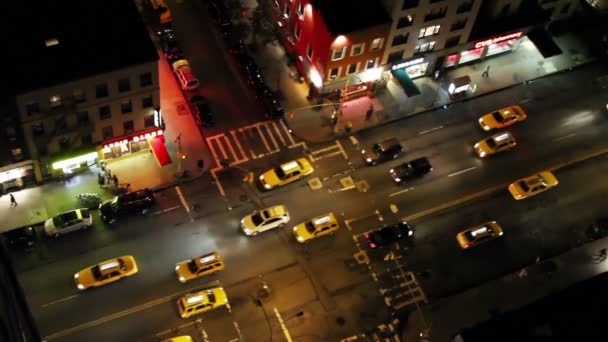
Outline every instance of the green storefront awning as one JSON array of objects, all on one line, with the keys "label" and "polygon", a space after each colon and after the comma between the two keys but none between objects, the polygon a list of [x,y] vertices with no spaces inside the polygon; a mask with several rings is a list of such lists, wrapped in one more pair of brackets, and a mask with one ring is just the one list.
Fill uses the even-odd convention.
[{"label": "green storefront awning", "polygon": [[402,87],[403,87],[404,91],[408,97],[412,97],[421,94],[420,91],[403,68],[399,68],[391,71],[393,75],[397,80]]}]

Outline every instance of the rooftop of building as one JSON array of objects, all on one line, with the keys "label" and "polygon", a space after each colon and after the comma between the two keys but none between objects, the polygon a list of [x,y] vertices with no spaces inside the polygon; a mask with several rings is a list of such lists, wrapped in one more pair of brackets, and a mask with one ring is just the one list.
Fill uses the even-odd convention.
[{"label": "rooftop of building", "polygon": [[7,41],[3,44],[6,63],[3,82],[3,94],[17,94],[54,85],[76,80],[135,65],[158,60],[158,55],[133,1],[115,0],[76,0],[44,1],[23,0],[6,2],[3,11],[8,19],[0,21],[0,25]]},{"label": "rooftop of building", "polygon": [[311,0],[312,6],[320,11],[321,15],[331,34],[335,36],[352,32],[374,26],[391,23],[392,19],[382,5],[380,1],[363,1],[341,0]]}]

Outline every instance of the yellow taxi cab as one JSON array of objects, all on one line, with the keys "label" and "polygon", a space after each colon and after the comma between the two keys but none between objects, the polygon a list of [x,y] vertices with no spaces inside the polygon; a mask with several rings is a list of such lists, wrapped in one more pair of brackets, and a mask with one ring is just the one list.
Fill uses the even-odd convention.
[{"label": "yellow taxi cab", "polygon": [[164,340],[161,342],[193,342],[193,341],[192,337],[188,335],[183,335],[185,336],[179,336]]},{"label": "yellow taxi cab", "polygon": [[502,228],[498,225],[496,221],[490,221],[466,230],[457,234],[456,238],[458,243],[460,247],[464,250],[468,249],[477,245],[502,236],[503,232]]},{"label": "yellow taxi cab", "polygon": [[180,262],[174,268],[180,282],[184,283],[191,280],[218,272],[224,270],[224,263],[217,252],[213,252]]},{"label": "yellow taxi cab", "polygon": [[558,185],[558,180],[551,171],[544,171],[539,173],[519,180],[509,185],[508,189],[515,200],[521,200],[538,194]]},{"label": "yellow taxi cab", "polygon": [[525,120],[527,116],[524,110],[518,105],[514,105],[509,107],[503,108],[487,114],[483,116],[479,119],[479,123],[482,129],[486,131],[503,128],[511,125],[519,121]]},{"label": "yellow taxi cab", "polygon": [[260,175],[259,180],[264,189],[269,190],[277,186],[281,186],[297,180],[312,173],[314,170],[310,162],[307,158],[303,157],[293,161],[283,164]]},{"label": "yellow taxi cab", "polygon": [[86,268],[75,274],[74,275],[74,280],[76,285],[79,290],[84,290],[88,288],[102,286],[112,282],[117,281],[125,277],[133,275],[139,271],[135,260],[133,256],[121,256],[123,257],[114,258]]},{"label": "yellow taxi cab", "polygon": [[178,299],[177,304],[180,315],[183,318],[188,318],[194,315],[203,313],[215,309],[219,307],[228,305],[227,295],[222,287],[219,287],[188,294]]},{"label": "yellow taxi cab", "polygon": [[474,145],[474,149],[479,157],[483,158],[490,155],[509,150],[517,145],[516,141],[510,132],[503,132],[490,137],[480,141]]},{"label": "yellow taxi cab", "polygon": [[293,234],[298,242],[303,243],[319,237],[332,234],[339,229],[338,221],[334,213],[329,213],[311,219],[305,222],[300,223],[293,228]]}]

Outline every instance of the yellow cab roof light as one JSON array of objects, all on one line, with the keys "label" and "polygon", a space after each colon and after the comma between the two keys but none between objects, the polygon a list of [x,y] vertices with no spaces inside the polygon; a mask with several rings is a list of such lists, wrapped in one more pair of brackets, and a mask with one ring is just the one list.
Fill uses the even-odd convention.
[{"label": "yellow cab roof light", "polygon": [[102,270],[102,271],[116,267],[119,265],[117,261],[113,261],[105,264],[100,265],[100,270]]},{"label": "yellow cab roof light", "polygon": [[329,222],[331,218],[329,216],[326,216],[319,218],[313,221],[315,225],[320,225]]},{"label": "yellow cab roof light", "polygon": [[187,299],[186,301],[188,304],[192,304],[200,302],[204,300],[204,296],[200,295],[196,296],[194,296]]}]

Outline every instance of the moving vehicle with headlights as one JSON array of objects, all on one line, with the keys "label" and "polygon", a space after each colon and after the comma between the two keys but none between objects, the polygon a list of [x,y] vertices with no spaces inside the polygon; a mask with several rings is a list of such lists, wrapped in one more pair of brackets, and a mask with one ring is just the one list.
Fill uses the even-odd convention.
[{"label": "moving vehicle with headlights", "polygon": [[155,203],[155,199],[153,193],[148,189],[143,189],[116,196],[112,199],[101,203],[99,207],[100,215],[103,221],[110,224],[115,223],[119,218],[124,216],[146,214]]},{"label": "moving vehicle with headlights", "polygon": [[180,282],[184,283],[191,280],[216,273],[222,271],[224,268],[224,263],[217,252],[213,252],[180,262],[174,268]]},{"label": "moving vehicle with headlights", "polygon": [[527,115],[523,109],[518,105],[514,105],[494,111],[483,116],[479,120],[479,124],[483,130],[488,131],[495,129],[500,129],[514,124],[517,122],[525,120],[527,117]]},{"label": "moving vehicle with headlights", "polygon": [[389,172],[395,182],[399,184],[406,181],[421,177],[433,170],[432,166],[429,161],[426,157],[422,157],[404,163],[396,167],[389,170]]},{"label": "moving vehicle with headlights", "polygon": [[287,184],[297,180],[312,173],[314,170],[308,158],[305,157],[283,164],[266,172],[259,176],[259,180],[264,189],[269,190],[275,187]]},{"label": "moving vehicle with headlights", "polygon": [[84,290],[93,287],[97,287],[105,285],[135,274],[139,271],[135,260],[133,256],[128,255],[121,257],[110,259],[84,269],[74,275],[74,280],[76,285],[79,290]]},{"label": "moving vehicle with headlights", "polygon": [[397,242],[406,238],[413,237],[414,232],[412,228],[407,222],[404,221],[384,226],[373,231],[368,232],[363,235],[366,239],[368,246],[373,249],[381,247]]},{"label": "moving vehicle with headlights", "polygon": [[85,208],[81,208],[65,212],[48,219],[44,222],[44,229],[47,236],[52,236],[57,237],[60,235],[72,232],[77,230],[89,228],[93,223],[93,219],[89,210]]},{"label": "moving vehicle with headlights", "polygon": [[374,144],[370,149],[365,149],[361,151],[363,158],[368,165],[374,166],[380,163],[388,160],[395,159],[404,153],[406,151],[404,149],[396,138],[391,138],[382,142]]},{"label": "moving vehicle with headlights", "polygon": [[277,206],[270,207],[260,211],[256,211],[253,213],[244,217],[241,221],[241,228],[246,235],[257,235],[257,234],[271,229],[284,227],[289,222],[290,218],[287,208],[283,205],[275,205]]},{"label": "moving vehicle with headlights", "polygon": [[222,287],[217,287],[188,294],[178,299],[177,304],[180,316],[183,318],[188,318],[194,315],[201,314],[219,307],[228,305],[227,295]]},{"label": "moving vehicle with headlights", "polygon": [[468,229],[457,234],[456,238],[459,245],[461,249],[465,250],[480,244],[497,238],[503,236],[503,231],[499,224],[495,221],[490,221]]},{"label": "moving vehicle with headlights", "polygon": [[474,149],[478,156],[482,158],[501,152],[509,150],[516,146],[517,144],[514,138],[510,132],[503,132],[490,137],[480,141],[474,145]]},{"label": "moving vehicle with headlights", "polygon": [[558,185],[558,180],[551,171],[544,171],[539,173],[519,180],[509,185],[508,189],[514,199],[519,200],[527,198],[538,194]]},{"label": "moving vehicle with headlights", "polygon": [[301,243],[308,242],[313,239],[323,236],[334,234],[339,228],[339,224],[335,214],[330,212],[326,214],[315,217],[307,221],[300,223],[293,228],[293,233],[296,240]]}]

